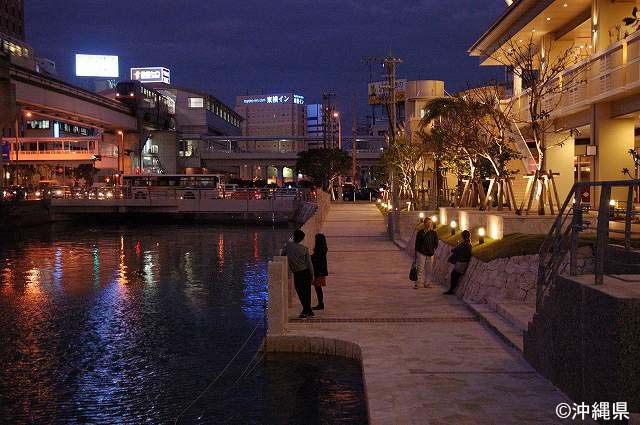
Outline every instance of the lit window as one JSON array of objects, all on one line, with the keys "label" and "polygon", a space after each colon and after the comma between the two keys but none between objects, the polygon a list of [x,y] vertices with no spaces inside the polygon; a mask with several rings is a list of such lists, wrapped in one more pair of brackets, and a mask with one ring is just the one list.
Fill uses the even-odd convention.
[{"label": "lit window", "polygon": [[203,108],[204,106],[204,99],[200,97],[196,98],[188,98],[188,107],[191,108]]}]

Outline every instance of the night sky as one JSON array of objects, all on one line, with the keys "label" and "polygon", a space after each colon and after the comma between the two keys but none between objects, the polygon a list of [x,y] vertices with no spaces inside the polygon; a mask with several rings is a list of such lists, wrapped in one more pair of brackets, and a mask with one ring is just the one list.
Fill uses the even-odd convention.
[{"label": "night sky", "polygon": [[[305,96],[307,103],[319,102],[323,91],[334,91],[338,96],[338,104],[349,113],[353,94],[357,93],[361,120],[366,112],[366,83],[369,78],[369,67],[361,62],[364,56],[386,56],[390,50],[405,61],[399,69],[399,77],[411,79],[443,79],[449,93],[486,81],[492,76],[502,77],[500,68],[480,69],[477,58],[468,58],[466,50],[506,8],[504,0],[206,0],[63,0],[26,0],[27,39],[39,55],[56,61],[59,73],[65,80],[74,82],[74,54],[79,53],[120,55],[120,78],[127,77],[132,66],[165,66],[171,69],[173,83],[206,91],[233,106],[236,95],[294,91]],[[382,77],[382,68],[374,68],[374,78]]]}]

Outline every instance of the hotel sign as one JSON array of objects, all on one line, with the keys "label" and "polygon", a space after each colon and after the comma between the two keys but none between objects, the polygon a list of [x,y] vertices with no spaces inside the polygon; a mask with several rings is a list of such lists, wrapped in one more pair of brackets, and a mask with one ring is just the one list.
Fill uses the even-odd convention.
[{"label": "hotel sign", "polygon": [[166,68],[162,67],[148,67],[144,68],[131,68],[131,80],[139,81],[143,83],[161,83],[170,84],[170,70]]},{"label": "hotel sign", "polygon": [[293,95],[293,98],[289,95],[273,95],[267,96],[243,99],[243,104],[286,104],[292,102],[295,104],[304,105],[304,97],[299,95]]}]

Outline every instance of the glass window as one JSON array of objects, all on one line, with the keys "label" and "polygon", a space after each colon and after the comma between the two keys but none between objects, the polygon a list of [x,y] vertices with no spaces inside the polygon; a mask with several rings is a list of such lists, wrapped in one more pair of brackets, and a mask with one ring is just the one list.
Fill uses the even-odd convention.
[{"label": "glass window", "polygon": [[204,99],[200,97],[196,97],[192,98],[188,98],[188,107],[191,108],[203,108],[204,106]]}]

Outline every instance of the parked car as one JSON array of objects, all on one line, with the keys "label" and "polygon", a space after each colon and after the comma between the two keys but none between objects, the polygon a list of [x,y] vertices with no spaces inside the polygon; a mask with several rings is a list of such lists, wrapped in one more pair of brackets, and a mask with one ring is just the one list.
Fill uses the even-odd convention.
[{"label": "parked car", "polygon": [[343,201],[352,201],[356,200],[365,201],[377,201],[378,197],[380,196],[380,192],[378,190],[370,188],[365,188],[355,189],[352,187],[347,190],[343,189]]},{"label": "parked car", "polygon": [[25,187],[17,185],[13,185],[8,187],[4,190],[2,194],[2,198],[7,201],[12,200],[10,201],[24,200],[27,196],[27,192]]},{"label": "parked car", "polygon": [[67,186],[53,186],[52,188],[51,186],[50,197],[53,199],[58,199],[69,198],[71,194],[71,189]]}]

